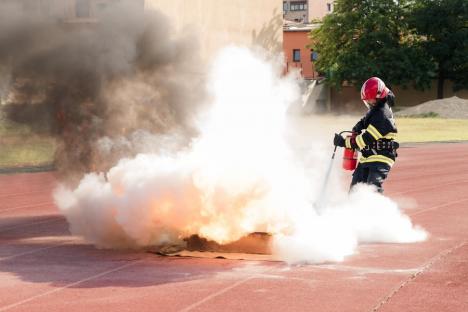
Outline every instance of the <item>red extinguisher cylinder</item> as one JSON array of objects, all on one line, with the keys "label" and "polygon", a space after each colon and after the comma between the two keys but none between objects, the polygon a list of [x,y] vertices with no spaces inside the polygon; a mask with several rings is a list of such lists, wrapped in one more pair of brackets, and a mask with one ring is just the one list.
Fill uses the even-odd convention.
[{"label": "red extinguisher cylinder", "polygon": [[[348,170],[355,170],[357,166],[358,152],[354,149],[344,148],[343,161],[342,165],[343,169]],[[348,135],[347,138],[354,139],[356,135],[355,133]]]}]

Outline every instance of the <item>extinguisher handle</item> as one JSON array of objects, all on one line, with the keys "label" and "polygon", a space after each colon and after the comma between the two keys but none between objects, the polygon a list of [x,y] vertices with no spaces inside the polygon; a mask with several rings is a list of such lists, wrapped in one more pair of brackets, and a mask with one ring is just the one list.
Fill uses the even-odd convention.
[{"label": "extinguisher handle", "polygon": [[[338,146],[336,145],[335,144],[334,150],[332,155],[332,159],[336,158],[335,157],[336,151]],[[341,136],[343,135],[341,134],[347,133],[351,133],[352,135],[353,131],[345,130],[346,131],[342,131],[338,134]]]},{"label": "extinguisher handle", "polygon": [[355,132],[352,131],[346,130],[339,133],[339,135],[342,135],[344,133],[348,133],[352,134]]}]

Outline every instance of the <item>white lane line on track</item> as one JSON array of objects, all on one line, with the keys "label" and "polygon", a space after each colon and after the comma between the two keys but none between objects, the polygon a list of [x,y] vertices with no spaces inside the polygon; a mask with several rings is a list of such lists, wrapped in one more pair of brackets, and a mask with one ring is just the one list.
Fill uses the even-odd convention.
[{"label": "white lane line on track", "polygon": [[17,224],[13,226],[1,228],[0,226],[0,233],[8,232],[9,231],[18,228],[22,228],[41,224],[50,223],[58,221],[63,221],[66,219],[62,218],[53,217],[51,218],[46,220],[35,222],[23,224]]},{"label": "white lane line on track", "polygon": [[52,202],[42,202],[44,203],[26,205],[15,207],[3,209],[0,209],[0,214],[4,212],[16,210],[23,209],[32,208],[36,208],[46,206],[54,206],[54,203]]},{"label": "white lane line on track", "polygon": [[29,196],[35,194],[48,194],[49,190],[50,189],[43,189],[45,190],[32,191],[28,192],[12,193],[2,193],[0,194],[0,198],[5,198],[10,197],[21,196],[21,197],[25,196]]},{"label": "white lane line on track", "polygon": [[251,280],[257,277],[256,275],[252,275],[233,284],[214,293],[213,293],[202,299],[183,309],[179,310],[179,312],[187,312],[216,297],[234,288]]},{"label": "white lane line on track", "polygon": [[411,275],[411,276],[396,287],[375,306],[370,310],[373,312],[377,312],[393,298],[397,293],[411,282],[413,281],[420,275],[431,269],[432,266],[437,262],[441,261],[455,251],[463,247],[468,242],[463,240],[463,242],[442,251],[432,258],[425,264],[415,273]]},{"label": "white lane line on track", "polygon": [[[421,181],[429,180],[434,179],[438,180],[441,178],[453,177],[450,180],[445,183],[460,182],[466,182],[468,178],[468,174],[463,175],[459,172],[466,170],[468,171],[468,168],[465,169],[461,168],[457,168],[457,172],[446,172],[446,171],[438,173],[434,173],[423,175],[417,175],[418,180]],[[415,177],[415,175],[413,174],[409,174],[405,176],[398,174],[397,177],[398,177],[398,181],[414,181]],[[457,180],[452,179],[455,175],[457,178]]]},{"label": "white lane line on track", "polygon": [[190,311],[208,301],[214,298],[227,292],[228,291],[253,279],[261,277],[266,273],[273,270],[275,267],[268,269],[263,272],[257,272],[243,279],[238,281],[233,284],[222,289],[216,292],[210,294],[204,298],[194,303],[187,307],[180,310],[178,311],[181,312],[186,312]]},{"label": "white lane line on track", "polygon": [[103,276],[120,270],[126,268],[133,266],[143,261],[145,259],[140,259],[133,262],[127,263],[124,265],[118,267],[89,277],[78,281],[73,283],[68,284],[62,287],[56,288],[34,296],[28,298],[6,306],[0,308],[0,312],[6,311],[19,306],[20,305],[30,302],[34,300],[60,291],[86,282]]},{"label": "white lane line on track", "polygon": [[60,247],[68,243],[72,242],[72,240],[69,240],[62,242],[49,246],[35,249],[25,252],[9,256],[5,257],[0,257],[0,262],[3,261],[10,260],[17,257],[24,256],[32,254],[46,250],[55,248]]},{"label": "white lane line on track", "polygon": [[[434,184],[435,185],[418,188],[411,189],[404,191],[393,193],[390,195],[394,196],[398,196],[410,193],[415,193],[424,191],[428,191],[434,189],[440,189],[441,185],[441,184]],[[447,186],[456,185],[462,183],[468,183],[468,180],[459,180],[454,182],[446,183],[442,184],[442,187],[443,186]]]},{"label": "white lane line on track", "polygon": [[413,216],[431,211],[446,207],[451,206],[455,204],[457,204],[468,201],[468,197],[463,199],[446,203],[430,207],[429,208],[413,212],[414,213],[406,213],[410,216]]}]

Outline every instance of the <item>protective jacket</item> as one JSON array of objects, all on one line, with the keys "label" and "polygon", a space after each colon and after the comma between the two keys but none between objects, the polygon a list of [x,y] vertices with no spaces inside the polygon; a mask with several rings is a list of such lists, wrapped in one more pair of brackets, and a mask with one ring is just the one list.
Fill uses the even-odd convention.
[{"label": "protective jacket", "polygon": [[397,155],[395,149],[399,146],[396,142],[397,129],[390,104],[392,106],[394,99],[394,95],[390,92],[385,99],[379,100],[353,128],[353,132],[359,133],[355,138],[346,137],[345,144],[346,147],[360,150],[361,156],[359,163],[385,163],[391,167],[394,163]]}]

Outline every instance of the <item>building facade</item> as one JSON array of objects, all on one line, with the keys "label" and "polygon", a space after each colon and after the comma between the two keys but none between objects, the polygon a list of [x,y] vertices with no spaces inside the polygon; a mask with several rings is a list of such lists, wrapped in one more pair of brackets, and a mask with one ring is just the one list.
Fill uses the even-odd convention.
[{"label": "building facade", "polygon": [[292,21],[298,23],[309,23],[309,8],[308,10],[310,0],[289,0],[287,1],[283,1],[283,18],[288,21]]},{"label": "building facade", "polygon": [[29,14],[34,14],[58,20],[64,22],[93,22],[98,21],[100,16],[105,13],[106,9],[115,4],[127,1],[140,6],[143,11],[145,0],[0,0],[0,2],[7,3],[12,3],[20,6],[23,10]]},{"label": "building facade", "polygon": [[208,0],[76,0],[0,0],[0,3],[12,3],[20,6],[30,14],[38,14],[52,18],[62,22],[72,24],[93,23],[99,21],[99,17],[112,5],[127,1],[133,4],[141,5],[142,10],[157,10],[162,13],[173,32],[167,36],[191,36],[198,43],[197,52],[207,64],[219,49],[230,44],[242,45],[250,47],[261,46],[274,53],[281,53],[283,38],[282,29],[283,24],[281,2],[276,0],[242,0],[230,1]]},{"label": "building facade", "polygon": [[320,20],[325,16],[328,14],[332,13],[334,9],[334,0],[309,0],[308,10],[309,18],[310,18],[309,22],[311,21],[315,21]]},{"label": "building facade", "polygon": [[282,27],[283,23],[281,1],[273,0],[241,0],[231,1],[209,0],[146,0],[146,9],[158,9],[168,17],[175,35],[191,33],[199,43],[198,52],[204,61],[209,62],[219,49],[232,44],[250,47],[255,46],[260,46],[273,53],[281,53],[283,40]]},{"label": "building facade", "polygon": [[312,21],[320,20],[329,13],[333,12],[334,6],[334,0],[284,0],[283,3],[283,18],[288,21],[291,21],[299,23],[309,23]]},{"label": "building facade", "polygon": [[306,24],[290,22],[285,22],[283,29],[283,51],[285,58],[286,66],[285,71],[289,72],[293,70],[298,70],[304,79],[310,80],[311,79],[318,79],[318,74],[316,71],[314,62],[317,60],[318,56],[316,52],[308,47],[310,44],[309,34],[311,30],[318,26],[315,24]]}]

